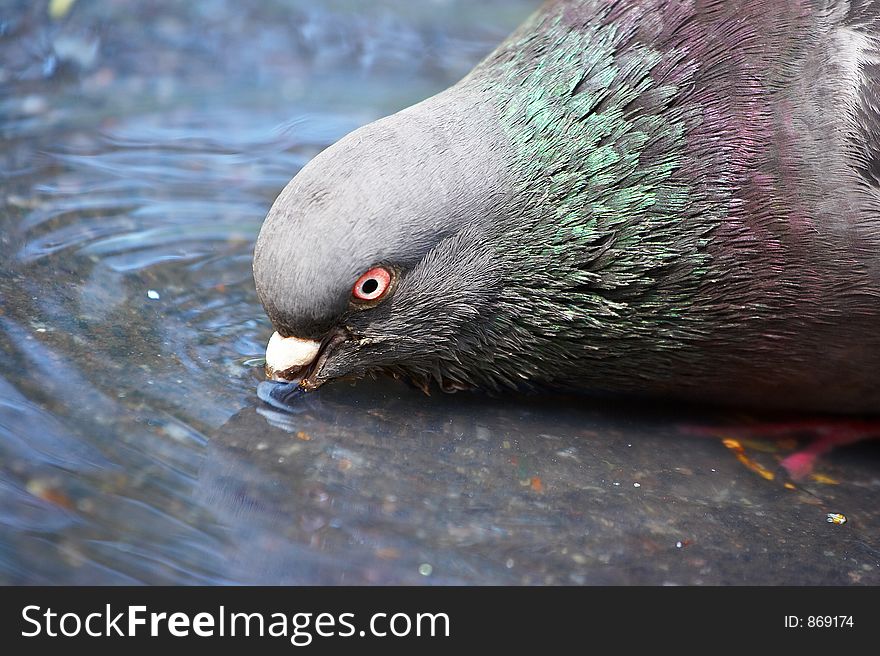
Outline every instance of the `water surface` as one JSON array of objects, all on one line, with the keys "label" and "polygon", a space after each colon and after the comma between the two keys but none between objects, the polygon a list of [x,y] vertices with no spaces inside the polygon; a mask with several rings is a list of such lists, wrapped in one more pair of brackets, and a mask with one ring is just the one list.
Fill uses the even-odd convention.
[{"label": "water surface", "polygon": [[[288,179],[316,153],[357,126],[411,104],[457,81],[538,3],[524,0],[265,2],[249,7],[233,1],[74,4],[70,14],[52,21],[43,3],[6,1],[0,11],[0,583],[366,583],[505,584],[880,583],[880,474],[876,446],[845,448],[821,464],[820,476],[790,489],[743,466],[718,439],[687,436],[679,425],[717,419],[679,408],[649,408],[569,399],[425,395],[389,380],[330,385],[283,413],[256,398],[263,348],[271,330],[254,293],[250,264],[253,241],[269,205]],[[792,444],[751,444],[752,456],[772,471]],[[828,511],[847,514],[843,527],[825,522]]]}]

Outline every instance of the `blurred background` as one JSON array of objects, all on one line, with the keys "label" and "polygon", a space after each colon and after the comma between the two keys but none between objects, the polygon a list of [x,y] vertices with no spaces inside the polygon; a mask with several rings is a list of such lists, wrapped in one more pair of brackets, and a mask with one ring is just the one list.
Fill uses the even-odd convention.
[{"label": "blurred background", "polygon": [[[354,128],[412,104],[456,82],[539,4],[536,0],[402,0],[130,2],[0,0],[0,583],[394,583],[565,584],[604,583],[880,583],[877,453],[851,448],[829,460],[820,476],[793,490],[744,466],[717,440],[686,437],[676,428],[684,410],[624,408],[559,399],[489,399],[476,395],[424,396],[390,380],[331,385],[285,412],[266,406],[255,397],[270,328],[254,293],[250,267],[253,240],[274,197],[307,160]],[[794,443],[755,445],[755,457],[771,470]],[[827,512],[847,513],[844,527],[825,522]]]}]

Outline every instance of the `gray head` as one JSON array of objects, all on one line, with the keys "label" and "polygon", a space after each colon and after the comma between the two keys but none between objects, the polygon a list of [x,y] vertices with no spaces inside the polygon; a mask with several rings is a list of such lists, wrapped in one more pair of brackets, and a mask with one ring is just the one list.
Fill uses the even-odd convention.
[{"label": "gray head", "polygon": [[444,360],[456,361],[467,326],[487,310],[498,283],[493,253],[483,238],[499,208],[510,195],[504,181],[503,156],[494,151],[489,112],[475,95],[455,87],[441,95],[355,131],[313,159],[283,190],[268,214],[255,246],[254,263],[256,290],[277,332],[267,352],[267,372],[274,378],[299,379],[307,390],[336,377],[382,369],[428,380]]}]

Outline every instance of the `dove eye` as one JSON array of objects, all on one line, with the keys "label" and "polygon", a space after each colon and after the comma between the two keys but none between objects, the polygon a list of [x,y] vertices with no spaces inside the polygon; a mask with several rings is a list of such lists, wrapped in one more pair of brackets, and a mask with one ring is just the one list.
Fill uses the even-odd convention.
[{"label": "dove eye", "polygon": [[390,287],[392,276],[390,271],[383,267],[373,267],[359,277],[352,289],[352,296],[355,301],[374,301],[383,297]]}]

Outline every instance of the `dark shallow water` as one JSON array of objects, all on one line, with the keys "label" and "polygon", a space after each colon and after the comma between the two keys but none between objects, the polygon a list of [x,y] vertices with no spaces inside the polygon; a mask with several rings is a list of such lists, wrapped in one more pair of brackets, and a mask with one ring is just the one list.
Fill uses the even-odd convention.
[{"label": "dark shallow water", "polygon": [[[526,0],[406,2],[264,2],[247,9],[237,2],[76,3],[70,15],[52,22],[43,3],[5,1],[0,9],[0,583],[650,583],[880,583],[880,461],[874,444],[843,449],[821,463],[820,476],[790,489],[743,466],[719,439],[689,437],[680,424],[716,420],[679,408],[649,408],[567,399],[491,399],[474,395],[426,396],[388,380],[336,384],[300,400],[289,414],[258,401],[262,349],[271,331],[254,294],[250,270],[251,244],[275,194],[310,157],[356,126],[417,101],[455,82],[537,4]],[[751,456],[773,470],[791,443],[747,444]],[[827,512],[845,513],[845,526],[826,523]]]}]

